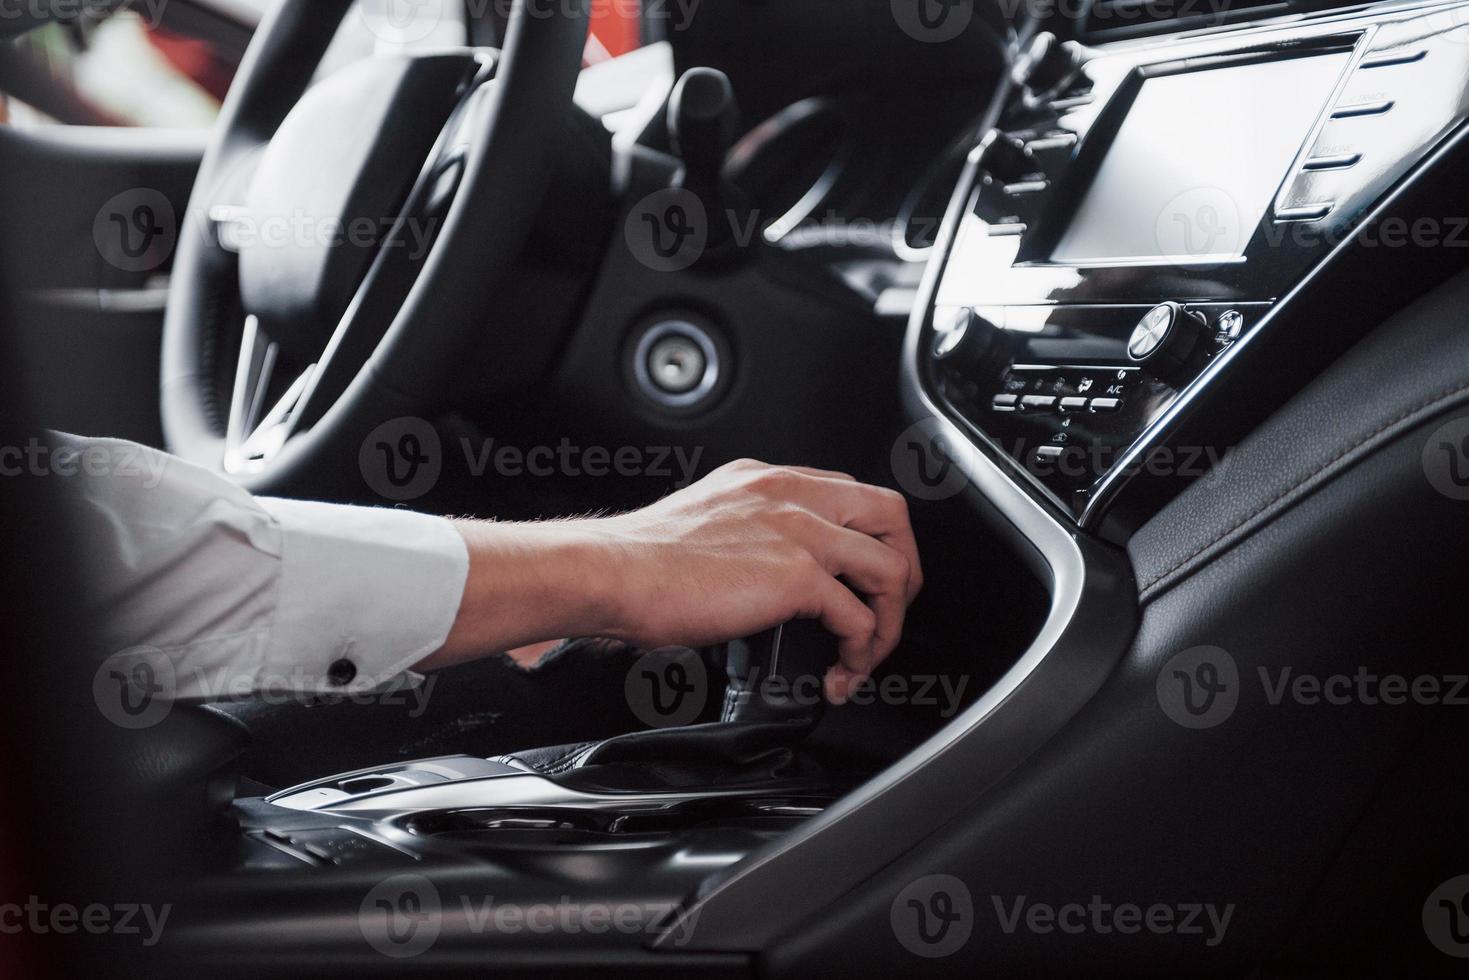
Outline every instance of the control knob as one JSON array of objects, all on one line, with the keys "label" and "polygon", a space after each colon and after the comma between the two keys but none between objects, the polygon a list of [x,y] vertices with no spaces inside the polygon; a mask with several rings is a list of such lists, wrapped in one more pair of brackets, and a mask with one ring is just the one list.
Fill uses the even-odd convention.
[{"label": "control knob", "polygon": [[943,369],[962,375],[978,373],[1001,373],[1009,366],[1013,349],[1013,337],[968,307],[949,307],[936,310],[934,319],[935,327],[931,350],[934,361]]},{"label": "control knob", "polygon": [[1181,304],[1169,301],[1155,306],[1141,319],[1132,332],[1127,345],[1128,356],[1133,361],[1141,364],[1146,371],[1161,380],[1171,383],[1180,379],[1193,358],[1207,332],[1207,318],[1201,313],[1189,311]]}]

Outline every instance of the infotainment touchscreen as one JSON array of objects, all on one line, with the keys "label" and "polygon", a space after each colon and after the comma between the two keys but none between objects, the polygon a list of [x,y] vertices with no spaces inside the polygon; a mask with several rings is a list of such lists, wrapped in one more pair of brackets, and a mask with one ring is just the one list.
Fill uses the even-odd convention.
[{"label": "infotainment touchscreen", "polygon": [[1228,261],[1241,254],[1329,98],[1350,56],[1343,52],[1146,77],[1069,224],[1051,252],[1050,261],[1070,265],[1129,263]]}]

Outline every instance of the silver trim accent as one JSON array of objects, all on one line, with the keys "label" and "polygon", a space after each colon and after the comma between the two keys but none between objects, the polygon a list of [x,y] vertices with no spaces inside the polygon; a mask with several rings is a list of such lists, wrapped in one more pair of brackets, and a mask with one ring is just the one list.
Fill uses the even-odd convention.
[{"label": "silver trim accent", "polygon": [[[920,346],[929,310],[953,245],[957,223],[974,182],[977,161],[993,131],[970,154],[968,166],[957,184],[909,321],[900,369],[903,386],[950,447],[953,460],[993,509],[1036,549],[1036,554],[1051,572],[1051,604],[1044,624],[1029,648],[1004,676],[971,707],[894,765],[765,850],[744,860],[705,892],[652,944],[656,948],[672,944],[662,941],[680,927],[691,923],[722,895],[886,793],[897,789],[904,779],[971,734],[1009,699],[1050,655],[1076,613],[1086,584],[1087,570],[1078,542],[1079,532],[1068,520],[1064,523],[1034,494],[983,452],[965,431],[936,403],[920,377]],[[758,929],[712,943],[697,943],[697,949],[758,950],[771,941],[773,930],[789,928],[793,921],[762,922]],[[1172,418],[1187,391],[1160,420]],[[1235,344],[1213,366],[1214,370],[1240,344]]]},{"label": "silver trim accent", "polygon": [[1025,148],[1033,153],[1048,151],[1054,149],[1067,149],[1076,145],[1079,137],[1073,133],[1065,133],[1034,138],[1025,142]]},{"label": "silver trim accent", "polygon": [[1331,119],[1343,119],[1384,114],[1392,109],[1395,104],[1394,100],[1382,100],[1347,106],[1340,106],[1333,110],[1330,116]]},{"label": "silver trim accent", "polygon": [[1362,153],[1350,153],[1346,154],[1317,156],[1308,158],[1302,165],[1301,170],[1308,172],[1317,172],[1321,171],[1345,169],[1355,166],[1362,158]]},{"label": "silver trim accent", "polygon": [[[837,101],[823,95],[804,99],[786,107],[756,126],[733,146],[726,158],[725,173],[734,179],[755,160],[764,149],[776,140],[810,120],[836,111]],[[838,147],[822,173],[790,209],[770,223],[762,234],[768,244],[778,244],[812,214],[826,200],[846,169],[853,154],[853,142],[848,138]]]},{"label": "silver trim accent", "polygon": [[[688,408],[699,404],[713,391],[721,376],[722,366],[718,349],[712,337],[701,327],[684,319],[669,319],[656,324],[647,330],[639,340],[633,355],[633,370],[635,379],[641,393],[658,404],[672,408]],[[704,374],[695,387],[683,393],[668,392],[655,382],[648,368],[648,357],[657,341],[673,335],[687,337],[699,347],[705,358]]]},{"label": "silver trim accent", "polygon": [[[1030,543],[1049,575],[1051,603],[1039,632],[1021,656],[975,703],[898,762],[743,863],[702,895],[685,911],[679,922],[692,922],[706,904],[716,901],[722,893],[777,861],[815,835],[834,831],[846,819],[883,795],[900,789],[908,774],[931,762],[986,723],[1013,697],[1052,652],[1080,606],[1088,571],[1073,528],[1068,528],[976,446],[931,398],[919,375],[921,337],[978,164],[978,154],[971,154],[951,200],[919,290],[920,302],[914,306],[905,336],[901,378],[945,439],[953,461],[1002,518]],[[717,948],[735,948],[738,943]]]},{"label": "silver trim accent", "polygon": [[1335,202],[1320,202],[1311,204],[1278,209],[1274,212],[1273,219],[1275,223],[1300,222],[1307,222],[1319,220],[1329,215],[1335,206]]},{"label": "silver trim accent", "polygon": [[548,807],[590,810],[654,810],[686,802],[717,798],[772,795],[769,790],[733,790],[651,794],[602,794],[585,792],[565,787],[537,773],[512,772],[369,793],[321,805],[294,805],[292,796],[271,802],[280,807],[392,820],[425,811],[518,807]]},{"label": "silver trim accent", "polygon": [[1426,47],[1408,52],[1382,55],[1364,60],[1359,67],[1363,69],[1371,69],[1413,63],[1424,59],[1428,53]]},{"label": "silver trim accent", "polygon": [[1051,109],[1059,114],[1069,110],[1090,104],[1096,100],[1094,95],[1088,93],[1070,97],[1052,100],[1049,104]]}]

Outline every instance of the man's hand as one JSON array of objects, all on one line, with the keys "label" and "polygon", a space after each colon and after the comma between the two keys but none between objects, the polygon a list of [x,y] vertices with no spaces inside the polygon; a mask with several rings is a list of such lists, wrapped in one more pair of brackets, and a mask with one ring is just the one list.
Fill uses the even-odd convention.
[{"label": "man's hand", "polygon": [[702,481],[643,510],[597,522],[624,557],[620,637],[647,648],[675,644],[696,646],[754,634],[792,618],[818,618],[839,640],[840,663],[827,675],[827,696],[840,704],[856,681],[867,676],[898,644],[908,606],[922,585],[922,571],[904,497],[897,492],[861,484],[846,474],[741,461],[722,467]]},{"label": "man's hand", "polygon": [[826,675],[827,698],[838,703],[897,646],[908,606],[922,586],[922,572],[904,497],[895,491],[860,484],[846,474],[738,460],[646,509],[608,518],[523,525],[459,522],[471,555],[470,575],[458,620],[444,648],[420,666],[442,666],[491,649],[504,649],[555,636],[596,635],[618,638],[648,648],[672,644],[698,646],[754,634],[791,619],[816,618],[838,637],[840,662]]}]

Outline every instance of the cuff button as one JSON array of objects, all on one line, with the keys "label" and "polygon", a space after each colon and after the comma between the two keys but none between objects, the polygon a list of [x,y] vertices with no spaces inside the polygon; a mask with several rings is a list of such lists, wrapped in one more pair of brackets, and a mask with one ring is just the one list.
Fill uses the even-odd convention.
[{"label": "cuff button", "polygon": [[327,678],[332,685],[340,687],[349,684],[357,675],[357,667],[350,659],[342,658],[332,663],[328,669]]}]

